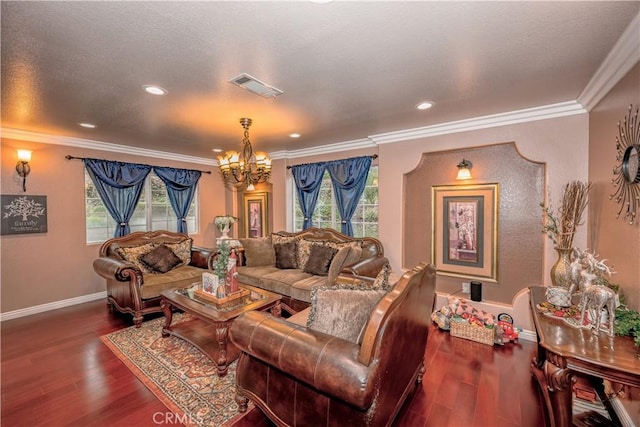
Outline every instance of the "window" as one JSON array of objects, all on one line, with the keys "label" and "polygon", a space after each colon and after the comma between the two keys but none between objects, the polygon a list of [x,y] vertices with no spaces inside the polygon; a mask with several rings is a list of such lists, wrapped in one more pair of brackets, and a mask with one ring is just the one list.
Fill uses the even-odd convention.
[{"label": "window", "polygon": [[[364,191],[351,221],[353,227],[354,237],[378,237],[378,166],[371,166]],[[331,228],[341,231],[341,218],[336,204],[329,172],[325,171],[320,189],[318,200],[312,218],[314,227]],[[294,187],[294,197],[296,201],[294,211],[294,231],[302,231],[303,217]]]},{"label": "window", "polygon": [[[139,201],[130,221],[131,232],[137,231],[162,230],[177,231],[177,218],[170,204],[165,185],[161,179],[152,172],[148,175]],[[87,243],[97,243],[105,241],[113,237],[117,225],[106,209],[89,175],[85,169],[85,198]],[[196,192],[187,216],[187,225],[190,233],[197,232],[198,193]]]}]

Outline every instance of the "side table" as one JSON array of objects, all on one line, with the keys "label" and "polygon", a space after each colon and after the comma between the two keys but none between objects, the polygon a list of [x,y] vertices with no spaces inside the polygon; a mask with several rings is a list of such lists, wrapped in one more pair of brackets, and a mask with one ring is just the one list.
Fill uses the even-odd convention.
[{"label": "side table", "polygon": [[[541,389],[551,427],[568,427],[572,425],[572,385],[575,381],[575,375],[586,375],[601,385],[603,379],[640,388],[640,349],[636,347],[630,337],[610,337],[603,331],[595,334],[589,329],[576,328],[568,325],[562,319],[549,317],[541,313],[537,308],[538,304],[546,301],[544,287],[530,287],[530,307],[537,334],[538,348],[537,356],[533,359],[531,370]],[[611,418],[617,418],[614,413]]]}]

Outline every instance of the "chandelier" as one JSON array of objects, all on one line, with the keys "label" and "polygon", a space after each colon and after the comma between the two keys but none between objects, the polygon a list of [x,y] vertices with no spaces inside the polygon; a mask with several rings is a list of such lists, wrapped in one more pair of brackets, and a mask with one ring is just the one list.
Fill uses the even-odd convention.
[{"label": "chandelier", "polygon": [[225,152],[224,156],[218,156],[220,172],[226,183],[239,186],[246,185],[247,190],[251,191],[255,189],[255,184],[268,182],[271,171],[271,159],[263,152],[257,152],[254,154],[249,138],[249,128],[252,123],[251,118],[241,118],[240,123],[244,129],[243,148],[242,153],[230,151]]}]

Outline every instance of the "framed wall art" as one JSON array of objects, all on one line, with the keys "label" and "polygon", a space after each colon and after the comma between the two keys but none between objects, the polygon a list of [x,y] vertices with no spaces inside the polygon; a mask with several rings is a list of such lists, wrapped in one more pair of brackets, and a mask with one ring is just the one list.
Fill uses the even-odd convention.
[{"label": "framed wall art", "polygon": [[497,229],[499,184],[432,186],[432,262],[440,275],[497,282]]},{"label": "framed wall art", "polygon": [[268,233],[267,210],[267,192],[253,192],[244,194],[245,236],[249,238],[266,237]]},{"label": "framed wall art", "polygon": [[47,205],[46,196],[8,195],[1,195],[1,235],[8,235],[42,233],[47,233]]}]

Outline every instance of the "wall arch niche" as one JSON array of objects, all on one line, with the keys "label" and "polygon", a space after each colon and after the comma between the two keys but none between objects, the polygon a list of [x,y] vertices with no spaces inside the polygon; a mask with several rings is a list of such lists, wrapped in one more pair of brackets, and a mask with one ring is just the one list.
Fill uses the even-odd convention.
[{"label": "wall arch niche", "polygon": [[[539,205],[544,199],[545,189],[545,164],[528,160],[518,152],[515,141],[485,146],[427,153],[423,153],[418,166],[403,176],[404,219],[403,267],[415,265],[425,260],[431,262],[432,226],[432,186],[499,183],[498,208],[497,264],[498,277],[496,284],[483,281],[483,299],[507,304],[511,304],[513,298],[522,288],[543,284],[543,265],[544,237],[541,231],[541,209]],[[437,291],[445,293],[459,292],[463,281],[468,279],[437,275]],[[471,180],[456,181],[457,165],[464,158],[473,163]]]}]

